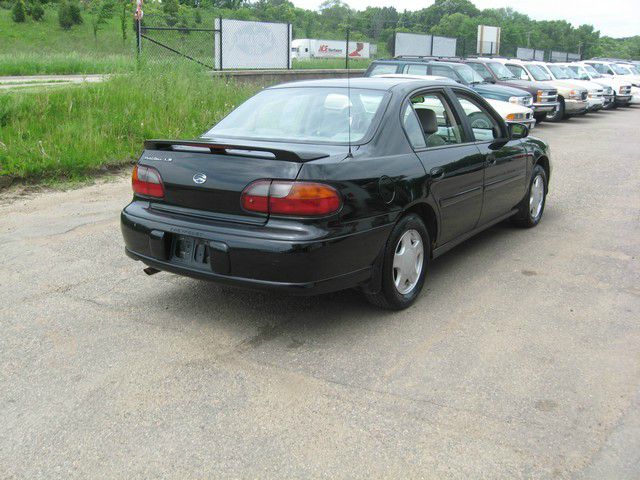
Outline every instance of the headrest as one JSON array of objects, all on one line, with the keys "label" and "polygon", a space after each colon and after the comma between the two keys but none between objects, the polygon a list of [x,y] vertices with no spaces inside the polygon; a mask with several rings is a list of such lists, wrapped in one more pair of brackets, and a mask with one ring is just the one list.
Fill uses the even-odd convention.
[{"label": "headrest", "polygon": [[429,109],[415,109],[424,132],[426,134],[430,135],[435,133],[438,131],[438,127],[436,114],[433,110]]}]

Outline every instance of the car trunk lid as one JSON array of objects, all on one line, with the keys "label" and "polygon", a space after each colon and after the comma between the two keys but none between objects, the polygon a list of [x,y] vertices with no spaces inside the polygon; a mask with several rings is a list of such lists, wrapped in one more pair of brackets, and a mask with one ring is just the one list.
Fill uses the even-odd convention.
[{"label": "car trunk lid", "polygon": [[303,163],[329,156],[325,153],[296,147],[276,145],[266,147],[262,144],[249,142],[237,143],[221,142],[203,139],[193,141],[159,140],[150,140],[145,142],[145,149],[139,161],[141,165],[150,166],[158,170],[164,184],[165,196],[162,200],[154,201],[153,208],[179,214],[196,215],[214,219],[255,223],[267,221],[266,215],[253,212],[247,212],[242,209],[240,199],[243,189],[252,182],[259,179],[281,179],[292,180],[296,178]]}]

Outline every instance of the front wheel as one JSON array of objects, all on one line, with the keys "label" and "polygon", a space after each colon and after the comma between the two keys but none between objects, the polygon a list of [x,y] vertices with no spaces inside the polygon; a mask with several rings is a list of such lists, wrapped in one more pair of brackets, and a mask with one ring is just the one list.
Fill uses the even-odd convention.
[{"label": "front wheel", "polygon": [[548,186],[548,181],[546,173],[544,169],[541,165],[535,165],[527,194],[524,198],[519,206],[518,213],[513,218],[514,222],[519,226],[527,228],[535,227],[541,220],[544,210]]},{"label": "front wheel", "polygon": [[534,116],[535,119],[538,124],[541,123],[547,119],[547,114],[546,112],[544,113],[535,113]]},{"label": "front wheel", "polygon": [[428,232],[421,218],[415,214],[409,214],[401,219],[396,225],[389,236],[385,249],[381,269],[381,290],[376,293],[364,292],[367,299],[373,304],[379,307],[392,310],[401,310],[407,308],[415,301],[422,289],[424,284],[427,265],[430,257],[430,240]]},{"label": "front wheel", "polygon": [[551,113],[547,115],[546,120],[550,122],[558,122],[564,119],[565,117],[565,106],[564,101],[563,99],[559,99],[559,103],[555,110]]}]

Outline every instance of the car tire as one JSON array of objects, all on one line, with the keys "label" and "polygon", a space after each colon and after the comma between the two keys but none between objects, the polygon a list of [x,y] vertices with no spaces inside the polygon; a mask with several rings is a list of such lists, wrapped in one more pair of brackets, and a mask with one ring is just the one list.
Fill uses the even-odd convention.
[{"label": "car tire", "polygon": [[546,172],[542,166],[538,164],[534,166],[531,179],[527,193],[518,207],[518,212],[513,218],[514,223],[519,226],[525,228],[531,228],[536,226],[541,220],[546,202],[546,197],[548,189],[548,180]]},{"label": "car tire", "polygon": [[[376,293],[365,292],[366,299],[374,305],[381,308],[391,310],[402,310],[413,304],[423,287],[431,252],[431,246],[429,234],[422,219],[417,214],[410,214],[401,218],[392,230],[386,244],[382,263],[379,267],[381,278],[381,290]],[[421,242],[418,246],[416,242]]]},{"label": "car tire", "polygon": [[537,114],[534,114],[534,117],[536,121],[538,124],[541,123],[547,119],[547,113],[541,113]]},{"label": "car tire", "polygon": [[565,117],[565,106],[564,101],[562,98],[558,98],[559,102],[558,106],[555,111],[551,114],[547,114],[546,120],[550,122],[557,122],[562,121]]}]

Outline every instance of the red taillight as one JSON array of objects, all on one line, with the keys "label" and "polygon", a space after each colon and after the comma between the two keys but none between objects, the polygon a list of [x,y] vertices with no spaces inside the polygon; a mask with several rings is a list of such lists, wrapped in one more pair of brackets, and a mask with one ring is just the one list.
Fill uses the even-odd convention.
[{"label": "red taillight", "polygon": [[341,200],[337,191],[332,186],[313,182],[301,182],[272,180],[259,180],[247,186],[243,192],[241,198],[242,207],[248,211],[270,214],[300,216],[323,216],[331,214],[339,210],[341,206]]},{"label": "red taillight", "polygon": [[164,189],[161,177],[159,173],[155,168],[142,165],[136,165],[132,173],[132,187],[134,192],[139,195],[157,198],[164,198]]}]

